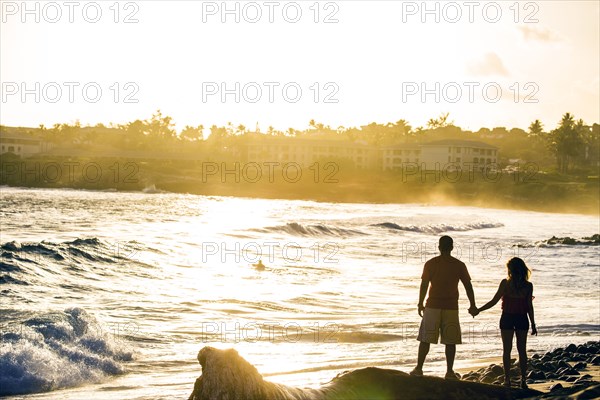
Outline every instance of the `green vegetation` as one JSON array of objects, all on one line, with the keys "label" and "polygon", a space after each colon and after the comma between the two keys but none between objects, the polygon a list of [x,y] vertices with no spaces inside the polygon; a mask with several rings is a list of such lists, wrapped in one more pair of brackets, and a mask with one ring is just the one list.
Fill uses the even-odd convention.
[{"label": "green vegetation", "polygon": [[[356,128],[333,128],[311,120],[306,130],[289,129],[284,133],[270,127],[266,133],[251,132],[243,125],[211,126],[208,138],[203,137],[204,126],[187,126],[177,134],[171,118],[158,111],[148,120],[138,120],[122,125],[83,127],[79,124],[57,124],[50,128],[20,128],[0,127],[5,134],[22,133],[54,143],[54,148],[45,154],[21,160],[9,154],[2,155],[0,162],[0,184],[31,187],[65,187],[95,189],[140,190],[156,187],[161,190],[196,194],[298,199],[339,202],[418,202],[529,209],[553,212],[599,213],[599,176],[600,126],[596,123],[590,126],[566,113],[555,128],[547,132],[538,120],[532,122],[527,131],[517,128],[483,128],[476,132],[466,131],[454,125],[445,114],[429,121],[426,127],[414,128],[405,120],[384,124],[374,123]],[[304,138],[364,143],[379,146],[407,143],[423,143],[443,139],[462,139],[483,141],[499,148],[499,170],[491,173],[463,174],[458,176],[447,171],[435,173],[420,171],[389,171],[357,169],[350,160],[324,160],[303,169],[299,178],[294,171],[282,171],[284,160],[270,172],[263,164],[260,178],[256,179],[256,171],[244,170],[246,145],[259,139],[266,140],[276,137],[293,147],[295,140]]]}]

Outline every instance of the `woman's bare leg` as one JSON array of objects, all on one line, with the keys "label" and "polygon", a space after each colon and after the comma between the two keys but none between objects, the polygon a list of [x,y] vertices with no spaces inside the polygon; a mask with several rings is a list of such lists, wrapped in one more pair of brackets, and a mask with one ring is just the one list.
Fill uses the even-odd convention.
[{"label": "woman's bare leg", "polygon": [[519,362],[521,374],[521,378],[522,384],[526,382],[527,362],[527,354],[526,350],[527,338],[528,330],[516,330],[516,336],[517,348],[519,356]]},{"label": "woman's bare leg", "polygon": [[505,385],[510,385],[511,356],[512,345],[513,337],[513,330],[505,329],[501,329],[501,334],[503,346],[503,362],[505,378]]}]

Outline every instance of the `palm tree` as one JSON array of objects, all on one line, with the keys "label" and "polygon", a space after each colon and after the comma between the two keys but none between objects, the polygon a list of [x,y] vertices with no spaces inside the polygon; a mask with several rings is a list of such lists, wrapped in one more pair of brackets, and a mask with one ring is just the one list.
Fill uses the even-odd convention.
[{"label": "palm tree", "polygon": [[528,129],[529,129],[529,136],[540,136],[543,132],[543,125],[537,118],[536,120],[532,122]]}]

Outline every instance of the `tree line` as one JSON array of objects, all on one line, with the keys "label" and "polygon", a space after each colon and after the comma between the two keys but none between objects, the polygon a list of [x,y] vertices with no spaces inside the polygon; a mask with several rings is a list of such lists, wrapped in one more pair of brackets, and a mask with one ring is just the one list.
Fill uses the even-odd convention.
[{"label": "tree line", "polygon": [[277,130],[271,126],[263,133],[258,126],[252,130],[241,124],[236,126],[230,122],[223,126],[212,125],[208,130],[203,125],[193,126],[187,125],[177,133],[173,118],[157,110],[150,118],[121,124],[82,126],[79,122],[56,124],[49,128],[41,125],[37,128],[11,128],[0,125],[0,130],[6,132],[13,130],[31,135],[52,143],[58,146],[88,148],[92,151],[96,146],[110,147],[122,150],[188,152],[209,152],[213,154],[225,154],[236,148],[240,148],[258,138],[280,137],[289,139],[292,146],[294,138],[327,139],[362,143],[378,146],[413,143],[422,143],[443,139],[480,140],[499,147],[500,163],[507,164],[515,160],[537,163],[541,168],[554,169],[559,173],[566,174],[580,170],[597,170],[600,159],[600,124],[587,125],[582,119],[576,120],[573,114],[565,113],[554,129],[547,130],[539,120],[533,121],[527,129],[498,127],[492,129],[482,128],[475,132],[461,129],[451,121],[448,113],[430,119],[424,127],[413,128],[405,119],[382,124],[374,122],[360,127],[341,127],[334,128],[311,119],[306,129],[289,128],[285,131]]}]

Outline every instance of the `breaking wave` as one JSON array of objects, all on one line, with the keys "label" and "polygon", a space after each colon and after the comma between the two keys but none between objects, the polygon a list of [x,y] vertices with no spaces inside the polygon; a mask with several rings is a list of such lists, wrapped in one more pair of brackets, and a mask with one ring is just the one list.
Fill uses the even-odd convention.
[{"label": "breaking wave", "polygon": [[392,229],[391,230],[415,232],[433,234],[437,234],[445,232],[462,231],[468,231],[472,230],[496,228],[502,227],[505,225],[501,223],[482,222],[470,223],[459,225],[437,224],[433,225],[401,225],[391,222],[385,222],[383,223],[374,224],[370,226]]},{"label": "breaking wave", "polygon": [[256,229],[255,231],[267,233],[270,232],[275,232],[286,233],[291,235],[310,236],[336,236],[341,237],[346,236],[365,235],[365,233],[359,230],[343,228],[332,226],[327,226],[322,224],[304,225],[294,222],[283,225],[263,228],[261,229]]},{"label": "breaking wave", "polygon": [[99,382],[106,376],[125,373],[123,363],[132,359],[132,353],[123,349],[115,342],[107,329],[103,330],[95,318],[80,308],[71,308],[60,312],[49,312],[33,315],[21,322],[15,321],[7,330],[3,329],[0,350],[0,396],[43,392],[90,383]]}]

